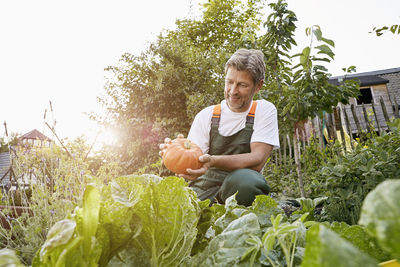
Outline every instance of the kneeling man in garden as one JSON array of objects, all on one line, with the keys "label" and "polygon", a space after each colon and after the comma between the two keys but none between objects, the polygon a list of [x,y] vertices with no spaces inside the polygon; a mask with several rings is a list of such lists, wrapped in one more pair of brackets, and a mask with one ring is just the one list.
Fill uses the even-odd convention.
[{"label": "kneeling man in garden", "polygon": [[187,138],[202,148],[204,155],[200,156],[199,160],[204,163],[202,168],[196,170],[188,169],[189,175],[181,174],[178,175],[190,181],[189,185],[197,194],[200,200],[210,199],[212,202],[217,201],[222,204],[231,196],[237,192],[236,199],[240,205],[250,206],[257,195],[268,194],[270,189],[262,173],[263,168],[273,149],[279,147],[277,112],[273,104],[265,100],[253,101],[253,97],[263,86],[265,74],[264,54],[258,50],[238,49],[227,62],[225,68],[225,86],[224,93],[225,99],[219,104],[207,107],[198,113],[193,122]]}]

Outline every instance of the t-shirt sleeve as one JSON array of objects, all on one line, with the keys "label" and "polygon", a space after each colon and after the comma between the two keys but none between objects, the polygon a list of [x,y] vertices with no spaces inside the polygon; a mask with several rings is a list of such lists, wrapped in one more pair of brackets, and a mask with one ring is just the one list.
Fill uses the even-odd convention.
[{"label": "t-shirt sleeve", "polygon": [[192,124],[187,138],[196,144],[202,149],[203,153],[208,153],[209,149],[209,138],[211,125],[211,121],[213,106],[204,109],[197,114],[194,119]]},{"label": "t-shirt sleeve", "polygon": [[266,143],[272,145],[274,149],[278,149],[280,147],[279,138],[278,122],[277,113],[276,107],[271,103],[267,101],[262,101],[261,105],[257,106],[255,117],[254,126],[253,128],[254,130],[251,140],[251,142],[261,142]]}]

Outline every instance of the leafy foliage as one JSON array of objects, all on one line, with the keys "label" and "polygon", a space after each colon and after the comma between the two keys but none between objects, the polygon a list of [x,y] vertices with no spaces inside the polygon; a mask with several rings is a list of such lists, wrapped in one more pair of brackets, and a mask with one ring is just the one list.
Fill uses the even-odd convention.
[{"label": "leafy foliage", "polygon": [[198,207],[194,199],[194,192],[188,189],[182,178],[172,177],[162,179],[153,175],[143,175],[141,176],[128,176],[114,179],[112,183],[102,189],[101,194],[99,189],[90,185],[86,187],[82,208],[75,209],[74,213],[66,219],[57,222],[50,230],[46,241],[41,248],[33,262],[33,266],[106,266],[115,255],[124,250],[133,251],[137,256],[128,264],[146,266],[178,266],[189,254],[197,233]]},{"label": "leafy foliage", "polygon": [[[310,266],[340,266],[344,264],[376,266],[378,260],[387,260],[388,255],[382,252],[382,248],[393,257],[397,257],[398,234],[390,231],[398,228],[397,211],[396,206],[392,217],[390,213],[398,196],[398,180],[384,182],[370,193],[365,202],[361,221],[366,227],[355,225],[351,226],[344,223],[318,223],[305,220],[309,217],[307,212],[295,220],[286,217],[275,201],[267,196],[258,196],[251,207],[238,206],[234,195],[227,199],[225,206],[217,204],[209,208],[209,201],[199,202],[194,196],[194,192],[188,188],[182,178],[174,177],[163,178],[147,174],[120,177],[101,189],[92,185],[86,187],[82,207],[77,207],[72,214],[54,224],[49,233],[46,241],[38,251],[31,266],[127,266],[197,266],[204,263],[208,266],[281,266]],[[0,250],[0,254],[11,264],[20,264],[19,260],[11,250]]]},{"label": "leafy foliage", "polygon": [[330,158],[324,163],[320,167],[312,176],[312,196],[315,197],[324,195],[328,197],[327,204],[325,207],[325,212],[322,216],[321,220],[336,221],[343,221],[349,224],[356,224],[358,221],[362,203],[366,195],[380,183],[387,179],[398,179],[400,175],[400,131],[396,126],[400,121],[398,120],[393,122],[391,127],[393,131],[371,139],[363,145],[358,145],[354,151],[338,156]]},{"label": "leafy foliage", "polygon": [[[4,204],[13,206],[18,205],[28,208],[30,212],[25,212],[15,220],[11,220],[11,231],[0,227],[0,246],[17,250],[24,264],[30,264],[36,252],[44,243],[49,229],[57,222],[65,218],[67,214],[71,213],[75,207],[82,204],[83,192],[87,184],[92,183],[101,184],[109,181],[111,175],[116,175],[119,171],[118,165],[104,161],[101,168],[95,173],[90,170],[88,155],[89,147],[82,138],[67,143],[66,147],[72,154],[67,154],[61,147],[54,145],[50,147],[29,147],[16,150],[16,155],[13,154],[13,170],[18,180],[18,190],[9,193]],[[6,217],[14,212],[12,207],[1,215]],[[29,184],[28,188],[24,183]]]}]

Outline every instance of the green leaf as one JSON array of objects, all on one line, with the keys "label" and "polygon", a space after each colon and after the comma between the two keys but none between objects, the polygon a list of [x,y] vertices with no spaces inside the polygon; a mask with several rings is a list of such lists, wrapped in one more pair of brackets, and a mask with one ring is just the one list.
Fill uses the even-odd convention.
[{"label": "green leaf", "polygon": [[259,222],[261,227],[268,227],[272,225],[272,222],[270,221],[271,215],[277,216],[276,215],[283,212],[282,208],[278,208],[278,205],[276,201],[270,197],[266,195],[258,195],[253,203],[249,210],[258,216]]},{"label": "green leaf", "polygon": [[76,227],[76,222],[68,219],[64,219],[55,223],[48,233],[47,238],[45,242],[42,246],[40,250],[40,255],[41,261],[45,261],[45,256],[49,254],[55,249],[60,246],[68,243],[72,237]]},{"label": "green leaf", "polygon": [[316,61],[332,62],[331,61],[331,60],[327,58],[315,58],[315,57],[311,60]]},{"label": "green leaf", "polygon": [[323,37],[321,37],[321,41],[322,41],[328,44],[333,47],[335,47],[335,45],[334,41]]},{"label": "green leaf", "polygon": [[96,187],[92,185],[88,185],[85,190],[83,198],[83,207],[82,214],[83,228],[82,226],[83,231],[82,235],[84,239],[84,243],[83,244],[84,248],[83,254],[89,254],[92,249],[93,241],[96,234],[99,221],[100,199],[100,192]]},{"label": "green leaf", "polygon": [[269,251],[270,251],[274,248],[275,242],[275,236],[272,231],[265,233],[263,238],[264,242],[263,243],[265,252],[265,255],[268,255]]},{"label": "green leaf", "polygon": [[393,25],[390,27],[390,31],[394,34],[395,34],[397,29],[399,26],[400,25]]},{"label": "green leaf", "polygon": [[4,249],[0,249],[0,266],[20,267],[24,267],[26,265],[23,265],[17,256],[14,250],[3,248]]},{"label": "green leaf", "polygon": [[390,259],[387,254],[383,252],[381,248],[378,245],[375,238],[372,237],[366,232],[365,227],[358,225],[349,225],[343,222],[334,222],[331,224],[323,224],[328,227],[340,236],[350,242],[356,247],[362,251],[379,260],[380,262],[385,261]]},{"label": "green leaf", "polygon": [[249,261],[253,259],[246,259],[246,261],[242,262],[242,256],[248,252],[250,248],[254,248],[254,245],[246,243],[247,240],[254,236],[260,236],[261,232],[257,217],[254,213],[249,213],[231,222],[224,231],[212,239],[202,253],[195,255],[192,261],[192,266],[249,266]]},{"label": "green leaf", "polygon": [[333,60],[334,55],[333,51],[331,49],[328,45],[321,45],[316,47],[314,47],[320,51],[317,53],[321,53],[326,54],[332,58]]},{"label": "green leaf", "polygon": [[372,266],[376,267],[378,263],[375,259],[362,252],[346,240],[341,238],[332,231],[320,224],[316,224],[308,230],[306,240],[307,243],[304,257],[301,267],[335,267],[340,266],[357,267],[361,266],[366,267]]},{"label": "green leaf", "polygon": [[306,36],[309,36],[311,33],[311,28],[310,27],[306,27],[305,32]]},{"label": "green leaf", "polygon": [[310,47],[305,47],[302,52],[302,55],[300,57],[300,62],[303,66],[306,65],[307,62],[309,58],[310,52]]},{"label": "green leaf", "polygon": [[320,41],[322,37],[322,33],[320,27],[318,25],[314,25],[313,28],[313,32],[316,37],[318,41]]},{"label": "green leaf", "polygon": [[191,249],[195,241],[197,232],[197,225],[199,218],[200,209],[197,202],[197,198],[194,191],[187,187],[187,184],[184,179],[176,177],[168,177],[157,183],[150,181],[147,185],[140,201],[134,207],[135,213],[140,219],[143,226],[142,230],[135,240],[133,249],[141,252],[137,255],[138,259],[142,257],[148,258],[148,264],[155,266],[178,266],[190,255]]},{"label": "green leaf", "polygon": [[136,186],[129,188],[131,190],[127,190],[127,188],[123,188],[114,180],[110,183],[111,187],[111,192],[113,200],[126,206],[127,207],[133,207],[140,199],[141,195],[144,191],[144,187],[142,186]]},{"label": "green leaf", "polygon": [[372,191],[367,195],[363,203],[359,223],[360,225],[364,225],[369,233],[376,238],[381,247],[390,254],[393,258],[400,259],[400,200],[400,180],[386,180],[380,184]]}]

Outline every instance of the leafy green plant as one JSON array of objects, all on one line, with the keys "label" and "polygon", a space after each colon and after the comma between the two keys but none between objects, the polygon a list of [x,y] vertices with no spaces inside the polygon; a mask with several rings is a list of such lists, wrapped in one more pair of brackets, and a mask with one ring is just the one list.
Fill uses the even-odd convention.
[{"label": "leafy green plant", "polygon": [[340,156],[329,158],[326,163],[321,164],[320,169],[312,174],[311,197],[326,196],[329,197],[320,220],[337,221],[343,221],[349,224],[356,224],[358,221],[362,202],[367,194],[383,181],[387,179],[398,179],[400,176],[400,131],[394,126],[399,123],[398,120],[393,123],[392,132],[383,134],[370,139],[365,143],[358,145],[354,151],[346,153]]},{"label": "leafy green plant", "polygon": [[36,257],[33,261],[33,266],[96,266],[101,254],[101,250],[95,237],[97,230],[99,221],[100,199],[100,194],[98,189],[90,185],[86,187],[83,199],[83,207],[75,210],[72,219],[65,219],[57,222],[49,231],[46,241],[38,252]]},{"label": "leafy green plant", "polygon": [[305,244],[305,239],[306,227],[312,225],[314,222],[307,222],[303,224],[309,213],[306,213],[293,223],[285,222],[282,223],[282,214],[277,215],[275,219],[272,215],[271,218],[272,226],[265,232],[261,240],[263,245],[262,251],[269,263],[273,266],[278,266],[282,265],[276,260],[276,255],[274,255],[273,250],[275,250],[278,245],[283,252],[284,258],[284,265],[289,267],[294,266],[295,262],[294,262],[296,255],[298,263],[302,257],[302,250]]},{"label": "leafy green plant", "polygon": [[108,185],[103,187],[101,191],[96,187],[91,185],[86,186],[82,208],[77,208],[72,215],[56,223],[49,232],[46,241],[38,252],[31,266],[106,266],[111,260],[118,263],[118,259],[112,259],[119,253],[130,253],[135,256],[124,262],[128,265],[153,266],[178,266],[189,256],[197,233],[196,227],[199,216],[199,209],[194,197],[194,192],[187,187],[185,182],[182,178],[174,177],[168,177],[164,179],[154,175],[135,175],[116,178]]},{"label": "leafy green plant", "polygon": [[259,195],[250,207],[243,207],[237,204],[234,196],[227,199],[224,212],[218,208],[213,210],[221,216],[205,227],[202,227],[202,231],[206,230],[204,235],[202,235],[204,249],[196,253],[188,263],[189,266],[195,266],[199,264],[205,264],[210,267],[217,263],[223,266],[260,266],[261,264],[270,266],[272,261],[272,266],[290,266],[301,261],[302,249],[298,246],[304,246],[305,228],[302,222],[308,216],[306,215],[292,223],[286,222],[286,217],[283,211],[273,199],[264,195]]},{"label": "leafy green plant", "polygon": [[[335,223],[329,226],[325,223],[312,226],[307,233],[307,244],[302,266],[306,267],[311,266],[340,266],[346,263],[346,266],[377,266],[378,262],[377,259],[386,261],[388,257],[399,260],[400,256],[399,252],[400,236],[398,230],[400,226],[399,216],[400,210],[398,203],[400,194],[400,180],[386,180],[380,184],[368,194],[363,203],[359,224],[365,226],[365,228],[358,226],[351,226],[341,223]],[[365,235],[364,229],[369,235]],[[379,254],[383,251],[383,255]]]},{"label": "leafy green plant", "polygon": [[[37,147],[18,149],[13,161],[13,171],[20,182],[18,191],[11,191],[6,200],[8,204],[13,206],[18,205],[29,208],[29,212],[23,214],[17,218],[11,220],[11,230],[0,228],[0,246],[16,250],[21,257],[23,264],[31,264],[33,258],[37,250],[42,246],[46,239],[47,233],[52,226],[57,222],[65,218],[67,214],[71,213],[76,206],[81,205],[85,186],[89,183],[101,183],[88,169],[88,164],[86,158],[89,147],[84,142],[81,138],[66,144],[67,149],[72,152],[69,156],[61,147],[57,146],[39,148]],[[29,184],[28,189],[24,184]],[[13,212],[11,208],[8,212]]]}]

